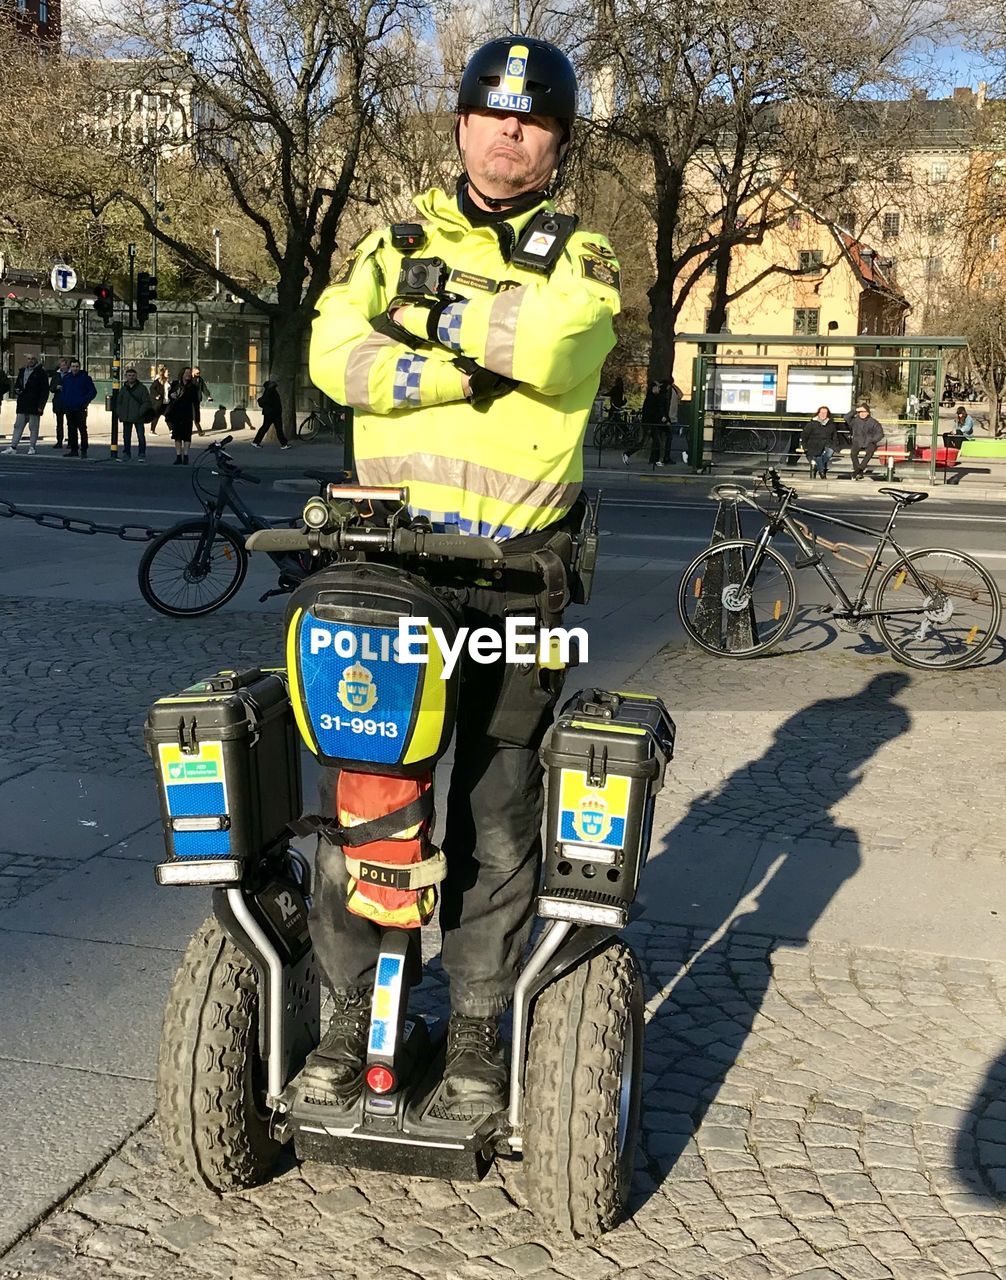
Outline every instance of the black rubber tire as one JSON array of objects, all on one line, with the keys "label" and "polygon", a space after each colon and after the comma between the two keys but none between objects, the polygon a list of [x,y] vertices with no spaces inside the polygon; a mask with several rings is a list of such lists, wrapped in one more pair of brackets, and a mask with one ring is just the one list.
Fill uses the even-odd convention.
[{"label": "black rubber tire", "polygon": [[960,669],[976,662],[988,649],[997,637],[1002,619],[1002,600],[997,585],[985,566],[971,556],[946,548],[924,548],[906,553],[905,559],[912,561],[924,578],[927,572],[923,563],[929,556],[952,556],[968,566],[983,583],[989,595],[990,621],[981,640],[961,656],[947,661],[925,662],[903,647],[890,630],[883,615],[887,593],[902,570],[904,559],[899,559],[884,572],[876,588],[874,607],[878,614],[874,619],[879,636],[895,657],[904,664],[919,670],[947,670]]},{"label": "black rubber tire", "polygon": [[321,421],[320,415],[316,412],[311,412],[297,427],[296,434],[298,438],[308,442],[314,439],[317,435],[320,429]]},{"label": "black rubber tire", "polygon": [[[767,641],[753,644],[744,649],[730,650],[710,643],[697,628],[689,614],[689,603],[692,578],[696,570],[706,561],[728,560],[739,555],[744,556],[746,565],[757,548],[757,541],[750,539],[732,539],[712,544],[697,556],[683,572],[678,588],[677,601],[679,618],[689,639],[705,651],[715,656],[736,659],[746,659],[769,653],[783,641],[789,633],[795,620],[798,603],[796,582],[789,564],[772,546],[765,547],[760,569],[767,559],[779,574],[788,594],[788,600],[778,629]],[[758,582],[757,573],[752,586]]]},{"label": "black rubber tire", "polygon": [[225,590],[216,597],[190,608],[173,605],[158,595],[151,578],[154,561],[158,554],[172,543],[197,535],[206,528],[206,520],[195,520],[180,523],[150,542],[139,563],[138,580],[141,593],[145,601],[157,611],[174,618],[204,616],[223,606],[238,592],[246,576],[249,558],[241,534],[224,524],[218,524],[215,542],[228,544],[233,550],[236,562],[235,574]]},{"label": "black rubber tire", "polygon": [[[532,1016],[525,1073],[523,1171],[527,1201],[548,1228],[568,1237],[592,1240],[615,1227],[624,1212],[631,1183],[640,1116],[644,1020],[643,985],[637,961],[629,946],[617,941],[552,983],[538,998]],[[624,1070],[629,1073],[627,1120],[621,1151],[618,1145],[619,1111]]]},{"label": "black rubber tire", "polygon": [[194,1180],[218,1193],[255,1185],[267,1178],[283,1147],[271,1137],[264,1093],[264,1069],[258,1052],[258,985],[254,967],[226,936],[213,916],[206,920],[189,943],[174,980],[163,1020],[157,1074],[157,1116],[167,1156]]}]

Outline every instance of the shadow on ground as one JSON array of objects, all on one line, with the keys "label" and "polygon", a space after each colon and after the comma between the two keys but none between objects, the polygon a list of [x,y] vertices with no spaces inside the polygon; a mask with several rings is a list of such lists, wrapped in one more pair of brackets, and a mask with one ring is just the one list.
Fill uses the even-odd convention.
[{"label": "shadow on ground", "polygon": [[702,928],[668,930],[659,955],[648,964],[651,986],[648,992],[647,1081],[641,1164],[650,1177],[641,1178],[637,1206],[648,1198],[684,1154],[694,1150],[691,1140],[742,1050],[772,977],[773,952],[780,946],[801,946],[841,885],[855,875],[862,861],[857,831],[837,824],[830,811],[855,787],[871,758],[886,744],[910,730],[910,714],[894,700],[911,681],[907,673],[889,672],[873,677],[856,696],[820,699],[781,723],[766,753],[740,768],[714,790],[700,795],[653,853],[643,882],[646,901],[659,904],[660,919],[687,924],[701,907]]}]

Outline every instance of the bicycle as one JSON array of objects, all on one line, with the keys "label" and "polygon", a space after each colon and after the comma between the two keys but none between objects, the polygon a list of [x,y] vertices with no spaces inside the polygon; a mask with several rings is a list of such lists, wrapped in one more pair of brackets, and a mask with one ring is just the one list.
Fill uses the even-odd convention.
[{"label": "bicycle", "polygon": [[[710,545],[685,569],[678,590],[678,611],[687,635],[701,648],[717,657],[748,658],[764,654],[780,644],[796,621],[797,585],[790,564],[769,544],[776,535],[786,532],[804,558],[795,560],[794,568],[814,568],[836,601],[825,609],[841,628],[857,631],[874,622],[884,644],[899,661],[918,669],[961,668],[975,662],[993,644],[1002,618],[1002,600],[991,574],[976,560],[955,550],[932,548],[906,552],[893,538],[893,528],[901,508],[924,500],[928,493],[889,488],[879,489],[895,503],[883,531],[796,506],[797,490],[783,487],[776,471],[770,468],[762,478],[777,499],[775,510],[765,510],[742,486],[718,485],[712,495],[735,506],[738,535]],[[821,559],[817,535],[793,517],[794,513],[876,538],[877,548],[868,558],[866,550],[841,543],[823,543],[827,550],[866,570],[857,592],[851,598]],[[739,504],[754,508],[767,522],[756,539],[743,538],[739,517]],[[871,608],[865,607],[867,593],[878,570],[881,574]],[[897,555],[893,563],[881,564],[888,547]]]},{"label": "bicycle", "polygon": [[338,413],[332,406],[324,407],[314,402],[310,413],[296,428],[296,436],[306,442],[312,441],[322,430],[330,430],[334,443],[344,442],[345,411],[340,405]]},{"label": "bicycle", "polygon": [[[224,447],[233,439],[230,435],[209,445],[198,457],[192,471],[192,489],[204,512],[203,518],[182,521],[151,541],[140,562],[138,573],[139,587],[144,600],[157,611],[174,618],[205,616],[231,600],[243,584],[249,561],[244,539],[255,531],[300,523],[296,517],[267,519],[255,515],[234,488],[238,481],[256,484],[261,480],[238,467]],[[278,587],[265,593],[260,600],[291,591],[322,563],[307,552],[271,555],[280,572]],[[211,462],[220,482],[214,492],[206,486],[202,473]],[[306,472],[307,477],[317,481],[322,492],[330,477],[318,472]],[[240,529],[224,521],[227,510],[240,522]]]},{"label": "bicycle", "polygon": [[622,451],[632,452],[640,447],[643,437],[643,430],[640,411],[612,409],[604,420],[595,426],[592,437],[592,447],[598,449],[614,447]]}]

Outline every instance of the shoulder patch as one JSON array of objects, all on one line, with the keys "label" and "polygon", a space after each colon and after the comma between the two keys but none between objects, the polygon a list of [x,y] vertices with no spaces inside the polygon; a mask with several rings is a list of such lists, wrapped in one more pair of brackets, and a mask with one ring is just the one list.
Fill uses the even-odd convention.
[{"label": "shoulder patch", "polygon": [[611,248],[607,245],[594,241],[586,240],[582,242],[582,248],[600,257],[614,260],[616,256]]},{"label": "shoulder patch", "polygon": [[349,255],[343,262],[331,282],[332,285],[338,286],[347,284],[351,278],[360,257],[360,252],[358,251]]},{"label": "shoulder patch", "polygon": [[614,259],[606,260],[593,255],[580,255],[581,272],[584,277],[605,285],[618,292],[620,288],[620,271]]}]

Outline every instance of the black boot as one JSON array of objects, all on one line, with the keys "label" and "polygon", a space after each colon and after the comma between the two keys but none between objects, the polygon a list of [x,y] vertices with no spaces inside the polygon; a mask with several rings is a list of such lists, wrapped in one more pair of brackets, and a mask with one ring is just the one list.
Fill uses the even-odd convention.
[{"label": "black boot", "polygon": [[360,1093],[366,1055],[370,1013],[371,993],[367,991],[334,991],[336,1007],[327,1030],[318,1047],[309,1056],[298,1082],[300,1096],[306,1102],[331,1105],[345,1105]]},{"label": "black boot", "polygon": [[470,1120],[505,1109],[506,1104],[507,1067],[497,1017],[481,1018],[452,1014],[450,1018],[441,1102],[455,1119]]}]

